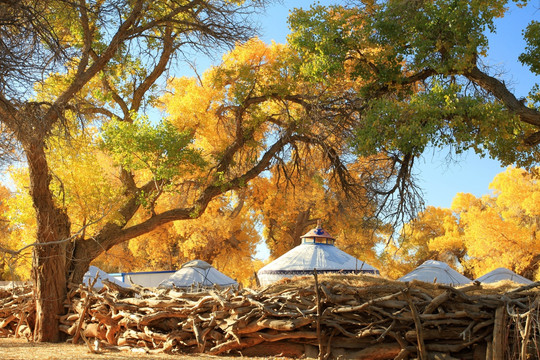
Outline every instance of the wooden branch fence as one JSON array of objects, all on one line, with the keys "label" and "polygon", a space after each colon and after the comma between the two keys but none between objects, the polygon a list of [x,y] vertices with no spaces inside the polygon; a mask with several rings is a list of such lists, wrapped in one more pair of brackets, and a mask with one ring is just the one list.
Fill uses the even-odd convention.
[{"label": "wooden branch fence", "polygon": [[[402,283],[364,275],[319,275],[317,279],[308,277],[285,281],[260,290],[242,289],[213,289],[198,293],[187,293],[173,289],[137,288],[123,289],[108,281],[100,292],[81,285],[74,287],[69,293],[65,316],[60,317],[61,329],[71,342],[85,341],[91,346],[95,338],[101,349],[112,347],[123,349],[143,348],[148,352],[182,353],[235,354],[246,356],[267,356],[278,355],[296,358],[304,356],[322,359],[510,359],[540,359],[540,282],[517,288],[505,283],[496,288],[475,284],[460,288],[420,282]],[[31,340],[35,309],[32,290],[29,286],[0,291],[0,336],[25,336]]]}]

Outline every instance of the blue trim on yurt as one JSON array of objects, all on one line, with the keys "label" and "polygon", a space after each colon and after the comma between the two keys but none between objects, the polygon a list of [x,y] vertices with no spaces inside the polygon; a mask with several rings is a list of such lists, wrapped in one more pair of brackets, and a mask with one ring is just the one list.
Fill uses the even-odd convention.
[{"label": "blue trim on yurt", "polygon": [[[312,275],[314,270],[265,270],[260,273],[265,274],[288,275],[295,275],[299,276],[304,275]],[[378,275],[380,274],[379,270],[360,270],[362,269],[356,270],[335,270],[317,269],[318,274],[327,273],[331,273],[354,274],[358,274],[365,273]]]},{"label": "blue trim on yurt", "polygon": [[[310,238],[303,238],[302,241],[301,245],[315,245],[330,246],[334,246],[335,248],[334,241],[334,240],[328,238],[329,243],[318,241],[320,242],[307,242],[306,239],[312,239]],[[326,238],[320,238],[323,239],[328,239]]]}]

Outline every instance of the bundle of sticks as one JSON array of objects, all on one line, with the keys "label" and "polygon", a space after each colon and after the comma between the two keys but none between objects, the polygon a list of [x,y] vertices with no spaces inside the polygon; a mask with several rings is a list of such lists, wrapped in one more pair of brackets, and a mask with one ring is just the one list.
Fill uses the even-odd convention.
[{"label": "bundle of sticks", "polygon": [[[241,354],[245,356],[273,356],[356,359],[540,359],[540,282],[520,287],[509,282],[490,287],[478,283],[459,288],[421,282],[404,283],[363,275],[315,275],[283,281],[262,289],[210,289],[197,293],[190,293],[176,289],[164,289],[133,287],[126,289],[104,280],[104,289],[97,291],[88,286],[76,285],[70,290],[66,304],[66,314],[60,318],[61,328],[71,342],[86,341],[96,352],[110,346],[119,349],[136,349],[148,352],[227,354]],[[24,336],[31,338],[35,312],[35,303],[30,286],[0,290],[0,336]]]},{"label": "bundle of sticks", "polygon": [[354,276],[316,275],[285,281],[257,291],[246,289],[214,289],[194,294],[172,289],[124,289],[106,281],[103,290],[97,292],[81,285],[70,293],[69,311],[61,320],[63,329],[75,343],[81,338],[95,338],[105,346],[124,348],[140,347],[149,352],[206,353],[215,355],[234,352],[247,356],[281,355],[290,357],[347,358],[355,359],[460,358],[483,359],[540,358],[538,343],[540,336],[539,314],[540,310],[539,283],[519,288],[507,284],[495,289],[476,284],[456,289],[449,286],[419,282],[403,283],[362,275]]},{"label": "bundle of sticks", "polygon": [[29,285],[21,285],[23,286],[5,287],[0,288],[0,337],[7,337],[11,336],[24,337],[31,339],[35,320],[35,304],[32,287]]}]

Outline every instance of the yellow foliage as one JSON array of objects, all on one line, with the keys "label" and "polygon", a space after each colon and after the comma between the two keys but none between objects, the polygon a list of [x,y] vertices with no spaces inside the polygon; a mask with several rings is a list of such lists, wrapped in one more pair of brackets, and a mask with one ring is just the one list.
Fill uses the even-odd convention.
[{"label": "yellow foliage", "polygon": [[52,171],[56,176],[51,183],[51,187],[57,196],[57,200],[62,202],[59,206],[66,208],[72,223],[72,230],[76,232],[84,228],[84,233],[90,236],[98,231],[106,220],[114,219],[118,205],[122,196],[122,188],[118,179],[118,169],[114,167],[112,161],[97,148],[95,137],[96,129],[88,128],[86,132],[74,135],[68,140],[57,137],[51,137],[51,148],[56,149],[48,154],[48,160]]},{"label": "yellow foliage", "polygon": [[[263,234],[272,259],[278,257],[301,243],[301,236],[316,226],[317,221],[321,221],[322,227],[336,238],[335,246],[352,255],[372,265],[376,265],[375,244],[381,240],[374,234],[373,223],[370,222],[375,211],[372,207],[364,205],[361,190],[357,190],[358,199],[354,201],[348,199],[338,184],[334,183],[323,155],[311,148],[311,152],[303,151],[302,156],[305,162],[301,170],[295,169],[293,163],[281,169],[274,168],[269,176],[256,179],[251,183],[249,200],[252,208],[256,213],[263,227]],[[355,163],[350,166],[353,177],[366,164]]]},{"label": "yellow foliage", "polygon": [[252,133],[254,139],[251,146],[256,153],[244,153],[247,159],[252,158],[263,148],[256,143],[263,143],[275,129],[269,121],[287,122],[294,118],[296,113],[303,111],[299,105],[279,99],[280,96],[293,93],[292,89],[298,89],[301,85],[294,78],[291,63],[294,59],[286,46],[277,44],[267,45],[259,39],[253,39],[244,44],[238,46],[230,52],[224,55],[222,65],[207,70],[200,79],[188,78],[177,78],[169,81],[170,93],[161,98],[163,110],[170,114],[169,121],[182,130],[190,129],[195,137],[194,148],[202,149],[205,157],[211,164],[231,144],[236,135],[236,126],[241,120],[243,129]]},{"label": "yellow foliage", "polygon": [[228,276],[244,284],[249,283],[254,271],[251,261],[251,257],[259,240],[259,235],[255,228],[250,209],[243,205],[243,200],[236,198],[235,194],[229,193],[224,196],[212,201],[202,216],[197,219],[175,222],[173,228],[180,242],[180,247],[184,258],[188,260],[199,259],[206,261]]},{"label": "yellow foliage", "polygon": [[[33,238],[29,238],[25,231],[27,228],[22,221],[29,220],[30,230],[35,222],[35,217],[33,217],[33,208],[27,212],[24,207],[21,207],[24,202],[14,194],[7,188],[0,185],[0,249],[0,280],[29,280],[31,267],[31,246],[24,251],[18,252],[26,246],[34,242]],[[27,195],[24,200],[31,204],[31,201]]]},{"label": "yellow foliage", "polygon": [[[416,221],[406,226],[406,228],[423,229],[434,228],[434,224],[438,222],[438,232],[431,233],[426,232],[421,236],[407,238],[402,247],[396,251],[407,264],[426,258],[417,250],[427,248],[432,252],[431,257],[452,256],[452,261],[459,261],[470,277],[477,277],[499,267],[505,267],[531,279],[539,277],[540,243],[537,232],[540,219],[540,189],[537,178],[533,174],[521,169],[510,167],[505,171],[497,175],[489,187],[493,190],[493,195],[485,195],[479,198],[471,194],[460,193],[455,196],[452,205],[452,214],[448,208],[437,212],[430,208],[420,215]],[[405,257],[414,243],[416,251],[411,258]],[[426,216],[426,212],[430,212],[432,216]]]},{"label": "yellow foliage", "polygon": [[437,259],[444,260],[441,258],[455,256],[456,251],[460,246],[459,241],[451,236],[451,231],[454,221],[451,210],[429,206],[424,211],[418,214],[417,218],[403,227],[399,243],[399,246],[392,243],[386,248],[383,257],[384,268],[388,277],[396,279],[411,271],[425,261],[431,259]]},{"label": "yellow foliage", "polygon": [[141,269],[141,272],[144,267],[139,267],[139,264],[142,263],[141,259],[136,258],[129,248],[128,243],[122,243],[122,244],[115,246],[104,252],[91,263],[107,273],[124,272],[132,272]]}]

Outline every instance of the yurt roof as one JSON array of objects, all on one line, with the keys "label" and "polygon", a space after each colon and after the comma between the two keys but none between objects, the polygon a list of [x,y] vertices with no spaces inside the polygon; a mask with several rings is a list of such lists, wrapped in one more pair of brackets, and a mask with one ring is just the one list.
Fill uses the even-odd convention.
[{"label": "yurt roof", "polygon": [[527,285],[532,283],[532,281],[524,277],[519,275],[512,271],[506,268],[501,267],[491,271],[476,279],[478,281],[482,283],[492,283],[497,282],[503,280],[509,280],[514,282],[523,284]]},{"label": "yurt roof", "polygon": [[181,268],[186,268],[190,267],[202,269],[206,270],[212,267],[210,264],[202,260],[197,259],[195,260],[194,260],[184,263]]},{"label": "yurt roof", "polygon": [[418,280],[426,282],[434,282],[444,284],[453,285],[453,286],[466,284],[472,281],[449,266],[449,265],[443,262],[432,260],[428,260],[418,267],[409,273],[398,279],[400,281],[407,281]]},{"label": "yurt roof", "polygon": [[210,287],[215,285],[224,286],[238,286],[237,282],[231,278],[220,272],[209,264],[201,260],[194,260],[184,264],[182,267],[168,278],[162,281],[158,286],[161,287],[170,287],[189,288],[193,286]]},{"label": "yurt roof", "polygon": [[294,274],[303,275],[307,272],[311,272],[315,269],[326,272],[355,271],[378,274],[380,272],[370,265],[348,254],[334,246],[329,244],[305,243],[295,247],[272,262],[260,269],[258,273],[259,276],[266,274]]},{"label": "yurt roof", "polygon": [[88,285],[97,278],[97,279],[93,286],[95,289],[99,289],[103,288],[102,280],[107,280],[123,287],[128,288],[130,287],[130,285],[119,280],[111,276],[107,273],[95,266],[90,266],[88,271],[84,274],[83,279],[83,284]]},{"label": "yurt roof", "polygon": [[334,238],[327,232],[320,227],[320,223],[318,223],[317,228],[311,230],[302,237],[302,243],[284,254],[260,269],[257,273],[260,283],[264,286],[284,278],[290,278],[295,276],[299,276],[312,274],[314,269],[320,272],[329,273],[364,273],[379,274],[379,271],[370,265],[350,255],[334,246]]}]

